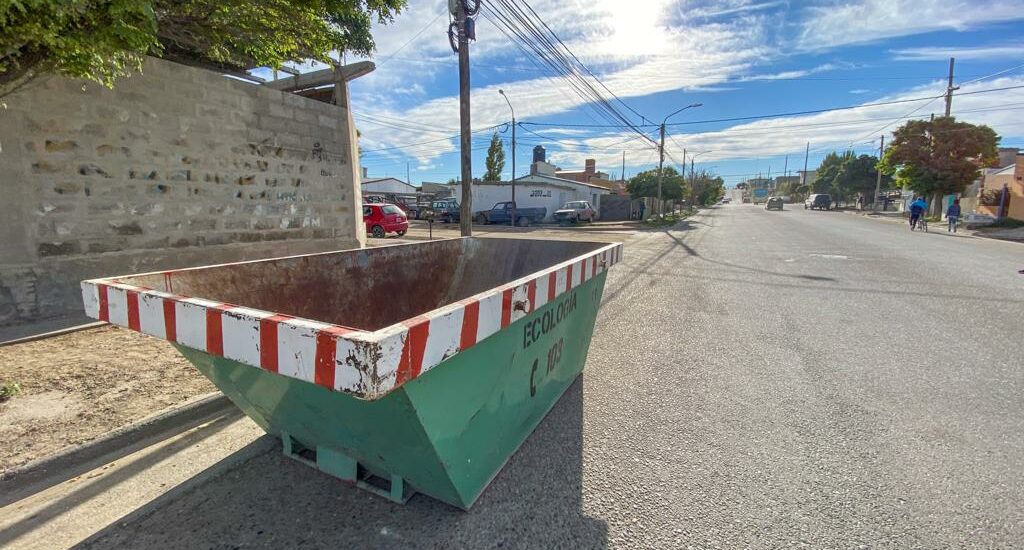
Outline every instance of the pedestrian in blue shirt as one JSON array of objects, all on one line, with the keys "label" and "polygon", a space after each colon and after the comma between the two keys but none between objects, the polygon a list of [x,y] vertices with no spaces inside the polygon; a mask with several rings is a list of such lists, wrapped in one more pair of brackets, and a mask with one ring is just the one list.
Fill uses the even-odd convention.
[{"label": "pedestrian in blue shirt", "polygon": [[928,204],[922,197],[918,197],[910,204],[910,226],[911,230],[915,229],[921,217],[927,210]]},{"label": "pedestrian in blue shirt", "polygon": [[948,222],[948,227],[947,232],[957,233],[957,223],[961,213],[960,201],[957,197],[948,208],[946,213]]}]

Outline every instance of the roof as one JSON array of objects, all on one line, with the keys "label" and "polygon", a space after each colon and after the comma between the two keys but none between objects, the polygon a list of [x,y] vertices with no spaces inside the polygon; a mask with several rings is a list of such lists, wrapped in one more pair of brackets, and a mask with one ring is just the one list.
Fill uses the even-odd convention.
[{"label": "roof", "polygon": [[545,182],[529,181],[538,178],[546,180],[550,180],[550,184],[557,185],[574,185],[587,187],[597,189],[604,191],[610,191],[610,189],[603,186],[581,182],[574,180],[541,174],[528,174],[515,179],[516,182],[523,181],[528,181],[531,183],[543,183]]}]

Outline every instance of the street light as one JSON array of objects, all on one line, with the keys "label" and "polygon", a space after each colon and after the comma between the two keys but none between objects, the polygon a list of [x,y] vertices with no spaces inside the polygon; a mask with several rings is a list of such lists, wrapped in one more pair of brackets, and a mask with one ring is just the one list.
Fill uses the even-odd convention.
[{"label": "street light", "polygon": [[512,159],[511,187],[512,197],[512,209],[511,224],[514,226],[516,222],[515,181],[516,155],[516,139],[515,135],[516,129],[515,113],[511,103],[503,89],[499,89],[499,92],[506,101],[512,114],[512,141],[511,145]]},{"label": "street light", "polygon": [[660,135],[659,162],[657,178],[658,190],[658,209],[659,215],[662,214],[663,207],[662,198],[662,176],[664,160],[665,134],[665,128],[668,119],[677,114],[688,109],[702,106],[702,103],[695,103],[686,106],[675,111],[666,116],[660,126]]}]

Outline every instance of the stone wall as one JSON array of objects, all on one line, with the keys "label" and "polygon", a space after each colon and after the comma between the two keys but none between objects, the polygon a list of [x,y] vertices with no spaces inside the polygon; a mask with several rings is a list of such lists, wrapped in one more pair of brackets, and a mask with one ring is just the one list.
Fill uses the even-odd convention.
[{"label": "stone wall", "polygon": [[120,80],[114,90],[79,81],[49,76],[4,99],[0,114],[0,325],[81,312],[79,279],[362,246],[364,240],[359,193],[354,192],[358,169],[351,118],[348,109],[161,60],[149,59],[142,74]]}]

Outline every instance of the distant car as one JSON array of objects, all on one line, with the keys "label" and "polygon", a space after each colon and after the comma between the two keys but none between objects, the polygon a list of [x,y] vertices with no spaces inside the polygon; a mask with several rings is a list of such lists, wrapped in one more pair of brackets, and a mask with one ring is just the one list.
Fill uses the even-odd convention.
[{"label": "distant car", "polygon": [[721,199],[721,201],[723,204],[727,204],[731,202],[731,197],[725,197]]},{"label": "distant car", "polygon": [[804,201],[804,208],[809,209],[830,210],[832,202],[831,196],[828,194],[812,194]]},{"label": "distant car", "polygon": [[585,201],[572,201],[567,203],[560,209],[555,212],[553,216],[555,221],[561,223],[576,223],[584,221],[593,222],[597,216],[597,212]]},{"label": "distant car", "polygon": [[771,197],[766,200],[765,206],[765,210],[783,210],[784,202],[782,198],[778,197]]},{"label": "distant car", "polygon": [[395,233],[399,236],[403,236],[407,232],[409,225],[406,215],[397,206],[390,204],[375,203],[371,204],[364,204],[363,209],[364,222],[367,233],[376,238],[383,238],[389,233]]},{"label": "distant car", "polygon": [[459,203],[453,199],[437,200],[431,202],[428,208],[421,212],[421,217],[433,219],[445,223],[459,222],[461,218],[461,212]]}]

